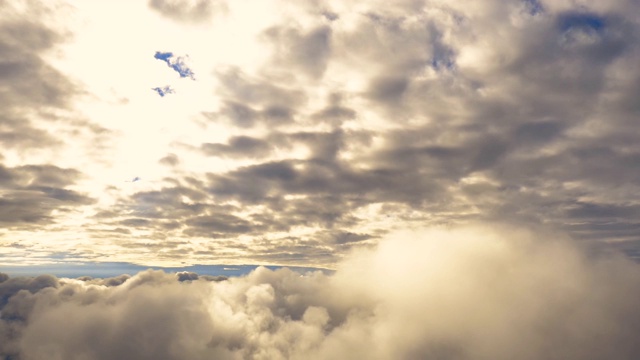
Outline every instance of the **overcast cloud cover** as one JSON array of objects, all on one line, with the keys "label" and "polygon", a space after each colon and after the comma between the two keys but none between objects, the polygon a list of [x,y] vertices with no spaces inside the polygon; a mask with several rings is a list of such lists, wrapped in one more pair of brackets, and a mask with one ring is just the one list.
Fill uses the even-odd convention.
[{"label": "overcast cloud cover", "polygon": [[204,264],[282,265],[338,269],[334,275],[263,270],[225,281],[195,274],[169,275],[154,271],[106,280],[0,277],[2,354],[12,359],[108,359],[291,358],[586,359],[637,359],[640,354],[633,340],[640,327],[637,301],[640,290],[636,260],[640,259],[640,101],[640,4],[635,0],[489,0],[481,1],[409,0],[386,1],[184,0],[118,1],[80,0],[0,1],[0,267],[113,262],[176,267]]},{"label": "overcast cloud cover", "polygon": [[637,258],[639,245],[639,136],[637,131],[639,67],[637,2],[629,1],[396,1],[389,4],[375,1],[256,1],[170,0],[121,2],[35,1],[2,1],[0,141],[3,149],[0,161],[2,261],[7,265],[78,261],[117,261],[166,266],[237,263],[333,267],[349,249],[374,245],[387,231],[422,226],[456,226],[475,220],[554,228],[580,241],[607,243]]}]

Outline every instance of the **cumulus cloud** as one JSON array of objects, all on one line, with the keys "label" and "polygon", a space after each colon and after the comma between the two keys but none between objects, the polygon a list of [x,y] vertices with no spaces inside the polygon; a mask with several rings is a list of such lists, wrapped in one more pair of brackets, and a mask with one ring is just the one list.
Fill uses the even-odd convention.
[{"label": "cumulus cloud", "polygon": [[536,233],[509,228],[476,227],[456,230],[409,231],[392,235],[375,249],[358,251],[341,263],[333,276],[317,272],[302,275],[284,268],[276,271],[260,268],[246,276],[212,281],[187,271],[174,275],[148,270],[132,276],[106,280],[1,277],[0,355],[30,359],[84,359],[91,360],[121,358],[150,359],[341,359],[353,358],[388,359],[436,358],[441,359],[637,359],[640,353],[636,338],[640,320],[640,270],[637,265],[613,253],[581,248],[557,235],[540,231]]},{"label": "cumulus cloud", "polygon": [[63,73],[50,62],[46,55],[53,51],[59,51],[59,47],[69,39],[69,32],[57,22],[54,14],[65,15],[68,5],[58,1],[46,3],[39,1],[20,2],[2,1],[0,5],[0,142],[6,155],[13,151],[24,154],[37,150],[49,151],[53,148],[59,149],[63,142],[59,137],[77,133],[89,134],[95,137],[106,129],[75,116],[71,119],[61,115],[62,111],[71,109],[74,100],[83,90],[76,80]]},{"label": "cumulus cloud", "polygon": [[81,175],[79,171],[72,169],[65,169],[50,165],[28,165],[10,168],[0,165],[0,190],[6,192],[0,202],[0,222],[9,227],[25,224],[42,224],[54,221],[52,213],[58,210],[90,204],[96,201],[85,194],[69,189]]},{"label": "cumulus cloud", "polygon": [[229,139],[228,144],[210,143],[206,143],[201,146],[202,151],[211,156],[234,157],[264,157],[269,155],[270,149],[269,143],[263,140],[247,136],[236,136]]},{"label": "cumulus cloud", "polygon": [[159,160],[159,163],[168,166],[174,166],[178,165],[180,160],[179,160],[178,156],[172,153],[169,153],[164,157]]},{"label": "cumulus cloud", "polygon": [[308,76],[312,78],[317,78],[322,76],[327,66],[331,51],[331,28],[327,26],[320,26],[305,33],[296,28],[276,27],[267,30],[264,35],[267,40],[276,46],[274,64],[280,66],[292,66]]}]

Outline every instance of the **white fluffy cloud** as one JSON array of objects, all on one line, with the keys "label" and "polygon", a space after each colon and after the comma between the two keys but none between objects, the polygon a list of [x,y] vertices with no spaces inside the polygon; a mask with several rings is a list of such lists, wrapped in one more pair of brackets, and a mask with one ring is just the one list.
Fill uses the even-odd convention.
[{"label": "white fluffy cloud", "polygon": [[286,269],[271,271],[261,267],[247,276],[212,282],[191,274],[178,280],[176,275],[147,271],[113,280],[77,280],[46,277],[5,279],[1,284],[0,354],[25,359],[270,359],[423,359],[637,359],[640,353],[636,339],[640,318],[640,271],[636,265],[613,253],[580,248],[549,233],[535,233],[506,228],[478,227],[463,229],[396,233],[383,241],[378,248],[352,254],[332,276],[312,272],[302,276]]}]

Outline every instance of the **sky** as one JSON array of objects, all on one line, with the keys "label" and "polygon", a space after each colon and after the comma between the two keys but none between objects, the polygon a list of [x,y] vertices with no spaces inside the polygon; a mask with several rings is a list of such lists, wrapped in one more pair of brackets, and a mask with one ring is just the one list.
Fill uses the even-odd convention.
[{"label": "sky", "polygon": [[8,266],[78,263],[122,262],[148,266],[184,266],[210,264],[261,264],[333,268],[351,249],[374,246],[392,230],[425,227],[453,227],[480,221],[553,229],[583,242],[603,243],[636,258],[640,249],[639,226],[640,133],[636,131],[639,61],[637,1],[485,1],[481,3],[436,1],[264,1],[164,0],[142,1],[2,1],[0,164],[0,264]]},{"label": "sky", "polygon": [[[640,3],[636,0],[352,0],[0,0],[0,354],[10,359],[334,359],[338,358],[409,359],[429,357],[443,359],[638,359],[640,350],[630,336],[640,328],[640,270],[640,130]],[[73,314],[80,314],[62,329],[50,327]]]}]

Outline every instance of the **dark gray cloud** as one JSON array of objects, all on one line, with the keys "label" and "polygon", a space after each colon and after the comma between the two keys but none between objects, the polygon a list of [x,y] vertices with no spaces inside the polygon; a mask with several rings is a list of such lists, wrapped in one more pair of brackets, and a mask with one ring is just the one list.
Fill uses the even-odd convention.
[{"label": "dark gray cloud", "polygon": [[[216,67],[218,108],[202,114],[208,121],[235,127],[227,139],[188,145],[193,154],[169,154],[158,161],[175,171],[162,187],[121,197],[111,209],[100,209],[96,217],[113,228],[92,231],[99,237],[133,233],[128,227],[149,231],[149,240],[117,241],[122,247],[166,249],[168,254],[229,254],[236,250],[267,261],[309,261],[338,258],[352,243],[373,244],[389,225],[374,225],[380,220],[440,224],[485,219],[514,223],[543,224],[565,230],[581,239],[627,241],[626,252],[639,240],[637,220],[640,147],[636,129],[638,80],[638,21],[629,15],[624,2],[580,7],[534,1],[488,2],[473,6],[432,4],[425,8],[421,1],[402,1],[384,8],[365,6],[358,13],[333,9],[328,4],[300,3],[295,11],[308,11],[298,18],[271,24],[260,38],[275,51],[256,72],[234,67]],[[184,156],[196,155],[242,161],[222,172],[203,167],[188,173]],[[29,188],[57,201],[75,201],[63,186],[42,184]],[[192,236],[215,239],[209,247],[198,248],[166,240],[174,236],[183,240]],[[261,244],[260,250],[238,244],[239,236]],[[151,6],[168,10],[180,2],[152,2]],[[272,235],[305,228],[305,236]],[[47,211],[20,215],[25,219],[48,215]],[[205,2],[193,2],[187,9],[206,7]]]},{"label": "dark gray cloud", "polygon": [[53,287],[54,288],[59,286],[58,279],[50,275],[42,275],[31,278],[24,277],[14,278],[9,278],[3,273],[3,280],[0,284],[0,303],[3,307],[8,304],[9,299],[21,291],[27,291],[31,293],[35,293],[45,288]]},{"label": "dark gray cloud", "polygon": [[306,102],[306,95],[302,89],[295,89],[288,86],[281,86],[267,77],[252,77],[237,68],[230,68],[217,71],[216,75],[221,84],[219,91],[226,99],[220,112],[203,114],[212,121],[225,120],[238,127],[247,128],[254,126],[259,122],[271,127],[289,124],[295,120],[296,110]]},{"label": "dark gray cloud", "polygon": [[[439,22],[451,15],[448,10],[440,9],[440,16],[428,16],[423,11],[412,9],[415,4],[400,11],[378,9],[360,14],[354,19],[357,25],[349,27],[349,31],[334,32],[333,51],[336,56],[335,60],[346,63],[354,69],[367,69],[367,75],[370,86],[365,95],[371,99],[374,106],[381,106],[403,107],[404,96],[412,85],[412,78],[417,77],[429,69],[446,72],[455,66],[455,52],[452,45],[448,44],[443,34],[451,30]],[[399,109],[395,108],[390,111],[389,116],[399,117]]]},{"label": "dark gray cloud", "polygon": [[362,242],[376,237],[366,234],[361,234],[349,232],[340,231],[336,232],[329,232],[329,241],[334,242],[339,245],[350,245]]},{"label": "dark gray cloud", "polygon": [[[568,231],[580,239],[627,242],[623,251],[631,254],[638,240],[639,142],[636,121],[640,112],[637,102],[640,49],[637,42],[640,26],[625,1],[579,6],[539,1],[486,2],[477,6],[428,4],[411,0],[377,8],[364,4],[357,12],[309,2],[292,5],[301,17],[269,24],[259,37],[275,51],[256,72],[234,67],[214,69],[219,107],[202,114],[209,121],[234,126],[227,139],[186,145],[193,153],[160,151],[152,160],[163,164],[168,177],[128,196],[111,186],[110,194],[119,197],[109,209],[96,207],[88,233],[129,249],[153,248],[166,257],[211,253],[227,255],[237,250],[265,261],[310,261],[339,258],[346,247],[371,244],[390,226],[373,224],[381,219],[437,224],[487,219],[513,223],[542,224]],[[64,134],[51,135],[47,122],[67,122],[53,112],[69,109],[70,100],[82,90],[45,60],[45,54],[67,38],[38,18],[43,7],[33,2],[34,19],[5,15],[0,38],[0,142],[12,151],[47,149],[62,143]],[[51,165],[0,166],[0,186],[3,193],[0,221],[10,228],[55,223],[54,209],[66,214],[77,206],[91,204],[93,200],[73,187],[83,177],[79,171]],[[203,22],[219,11],[219,3],[207,1],[149,1],[150,8],[182,23]],[[185,156],[225,158],[225,164],[240,160],[222,172],[205,167],[190,170]],[[88,120],[76,120],[72,128],[97,134],[105,129],[90,128]],[[239,236],[261,244],[261,250],[241,247]],[[217,239],[210,244],[189,245],[188,237]],[[0,155],[5,164],[15,160],[10,153]],[[305,235],[281,235],[302,228]],[[148,233],[148,240],[137,237],[138,230]],[[159,53],[159,59],[169,61],[170,53]]]},{"label": "dark gray cloud", "polygon": [[244,73],[241,69],[234,68],[220,70],[216,75],[224,87],[219,90],[238,100],[251,104],[258,104],[270,106],[292,106],[301,105],[305,100],[305,95],[303,91],[299,89],[290,89],[286,87],[265,79],[252,77]]},{"label": "dark gray cloud", "polygon": [[65,188],[74,184],[81,174],[78,170],[71,169],[65,169],[50,165],[29,165],[11,168],[0,166],[0,188],[3,192],[3,196],[0,200],[0,223],[4,223],[7,227],[45,224],[55,222],[52,212],[56,210],[63,210],[90,204],[94,202],[88,195]]},{"label": "dark gray cloud", "polygon": [[94,203],[90,197],[71,188],[82,176],[80,171],[51,164],[38,163],[30,164],[21,157],[36,153],[50,153],[59,149],[64,143],[63,137],[81,134],[94,141],[96,152],[104,145],[102,141],[110,132],[73,112],[71,101],[83,91],[76,83],[58,70],[47,61],[45,56],[67,40],[69,36],[65,30],[51,21],[51,14],[56,11],[63,12],[65,5],[53,6],[37,1],[32,1],[20,6],[7,2],[0,2],[0,142],[7,156],[18,156],[20,165],[7,166],[0,163],[0,190],[2,194],[0,210],[0,221],[6,229],[24,228],[29,229],[56,222],[54,211],[64,214],[76,207]]},{"label": "dark gray cloud", "polygon": [[93,284],[110,287],[113,286],[117,286],[121,285],[131,278],[131,275],[126,274],[122,274],[114,277],[104,278],[92,278],[88,276],[84,276],[78,279],[83,281],[88,284]]},{"label": "dark gray cloud", "polygon": [[10,2],[0,3],[2,23],[0,27],[0,104],[0,141],[5,148],[45,148],[59,143],[58,139],[44,128],[37,126],[27,114],[37,108],[41,114],[46,114],[50,108],[66,108],[72,95],[76,94],[79,90],[69,79],[41,58],[41,54],[53,48],[65,39],[58,30],[54,29],[39,21],[38,17],[47,12],[47,6],[34,0],[26,6],[34,18],[20,17]]},{"label": "dark gray cloud", "polygon": [[199,277],[197,273],[192,272],[188,272],[184,271],[185,272],[179,272],[175,275],[177,276],[179,282],[189,281],[198,280]]},{"label": "dark gray cloud", "polygon": [[[380,201],[393,201],[410,202],[415,199],[406,194],[396,194],[386,191],[390,184],[371,182],[374,175],[354,173],[332,165],[336,155],[336,148],[341,146],[341,132],[328,133],[305,133],[279,134],[270,140],[276,145],[300,142],[310,146],[314,154],[313,160],[293,162],[271,162],[245,167],[225,175],[210,174],[208,183],[194,182],[153,191],[138,192],[129,198],[122,198],[110,211],[96,214],[100,221],[118,229],[133,227],[150,231],[151,242],[134,242],[123,240],[117,245],[129,248],[141,248],[150,247],[172,251],[177,248],[167,239],[172,236],[201,237],[215,239],[230,239],[219,243],[213,253],[197,255],[206,257],[225,249],[234,248],[233,238],[240,235],[250,236],[255,242],[269,232],[286,232],[298,226],[336,228],[331,234],[319,233],[295,240],[285,247],[282,239],[254,247],[244,247],[241,251],[273,263],[299,264],[326,261],[334,256],[327,250],[331,248],[337,249],[346,243],[371,237],[370,235],[354,234],[337,230],[342,226],[358,224],[363,219],[358,219],[349,213],[370,203]],[[177,247],[195,255],[195,249],[182,243]],[[389,171],[387,182],[393,182],[393,172]],[[243,206],[231,205],[230,199]],[[177,258],[186,255],[176,253]],[[208,191],[198,190],[193,186]],[[298,197],[289,198],[290,194]]]},{"label": "dark gray cloud", "polygon": [[[397,169],[378,168],[370,170],[355,170],[341,163],[333,163],[330,152],[321,155],[330,160],[320,158],[307,161],[287,161],[271,162],[245,167],[224,175],[210,175],[210,192],[216,199],[225,200],[232,199],[247,204],[258,204],[267,206],[272,210],[287,215],[282,219],[288,224],[285,228],[296,225],[331,227],[336,226],[353,218],[350,213],[362,206],[374,203],[402,203],[412,206],[419,206],[428,199],[436,201],[442,196],[442,185],[435,180],[416,179],[413,173],[399,176]],[[299,195],[289,200],[288,195]]]},{"label": "dark gray cloud", "polygon": [[369,92],[369,96],[377,103],[397,103],[402,99],[404,94],[407,92],[409,85],[409,79],[402,77],[389,77],[383,76],[373,80]]},{"label": "dark gray cloud", "polygon": [[188,235],[195,236],[202,236],[215,238],[227,235],[249,233],[252,229],[252,224],[249,222],[236,216],[228,214],[218,213],[219,214],[208,216],[196,216],[188,219],[184,222],[190,227],[184,232]]},{"label": "dark gray cloud", "polygon": [[[628,127],[618,120],[619,108],[609,105],[609,99],[621,96],[620,80],[607,76],[611,71],[622,71],[627,59],[637,58],[637,47],[633,44],[637,34],[637,24],[621,20],[622,13],[600,13],[584,10],[574,12],[546,13],[544,18],[532,20],[525,18],[523,28],[511,28],[514,42],[509,42],[510,50],[496,41],[491,51],[503,62],[484,65],[480,73],[465,63],[457,65],[459,42],[468,36],[461,31],[488,30],[482,34],[485,41],[492,41],[492,25],[500,15],[496,14],[465,18],[464,29],[448,28],[446,37],[432,35],[443,30],[440,24],[428,31],[432,39],[451,51],[445,51],[455,65],[449,72],[428,80],[405,76],[415,69],[409,65],[398,67],[399,62],[386,65],[394,70],[391,74],[373,77],[368,94],[375,103],[384,103],[394,120],[425,117],[432,120],[417,129],[379,135],[389,139],[383,151],[371,154],[371,161],[419,177],[421,173],[449,188],[448,193],[456,198],[458,186],[449,186],[467,177],[488,177],[485,190],[472,193],[469,204],[482,209],[480,216],[500,214],[504,219],[535,218],[539,221],[568,225],[579,220],[575,212],[567,211],[578,198],[598,198],[604,210],[599,215],[607,218],[608,209],[617,222],[610,226],[624,229],[635,224],[634,215],[616,217],[609,203],[613,194],[634,192],[636,174],[633,159],[639,150],[629,143],[631,136],[621,134]],[[373,17],[371,21],[384,24],[377,30],[400,34],[405,43],[422,37],[403,21]],[[597,230],[594,222],[593,235],[607,237],[612,233]],[[636,202],[620,199],[620,206],[633,208]],[[416,52],[409,52],[401,58],[421,59]],[[396,54],[380,58],[390,62],[405,49],[400,49]],[[627,75],[637,79],[638,73],[628,68]],[[370,51],[382,51],[383,46],[371,46]],[[597,221],[595,216],[586,221]]]},{"label": "dark gray cloud", "polygon": [[0,275],[0,355],[9,358],[83,357],[88,360],[120,358],[151,359],[228,359],[247,358],[332,359],[339,358],[408,359],[437,357],[463,359],[636,359],[640,354],[636,338],[640,315],[637,299],[640,294],[639,267],[616,253],[578,247],[565,240],[542,240],[554,234],[530,233],[511,228],[498,231],[481,227],[451,231],[398,233],[372,249],[351,254],[331,276],[318,272],[299,273],[286,269],[274,271],[261,267],[246,276],[220,279],[184,272],[173,274],[149,270],[134,275],[103,279],[58,279],[49,275],[32,278],[10,278]]},{"label": "dark gray cloud", "polygon": [[236,126],[244,128],[253,126],[255,122],[259,115],[257,111],[250,107],[246,105],[231,101],[226,102],[220,115],[229,119]]},{"label": "dark gray cloud", "polygon": [[314,120],[326,121],[331,124],[336,126],[340,125],[343,121],[351,120],[355,118],[357,114],[355,110],[347,107],[340,106],[339,102],[335,101],[334,103],[321,110],[317,112],[313,115]]},{"label": "dark gray cloud", "polygon": [[180,161],[177,155],[173,154],[174,153],[169,153],[164,157],[159,160],[159,163],[169,166],[174,166],[178,165]]},{"label": "dark gray cloud", "polygon": [[[273,143],[280,147],[285,148],[298,145],[306,147],[309,151],[309,160],[316,161],[334,162],[338,160],[337,156],[341,151],[353,146],[358,146],[368,142],[370,140],[367,133],[363,131],[346,132],[342,130],[335,130],[330,132],[303,132],[283,133],[273,132],[269,138]],[[351,140],[351,144],[346,143],[347,139]]]},{"label": "dark gray cloud", "polygon": [[269,143],[261,139],[245,136],[236,136],[228,139],[228,144],[212,143],[206,143],[201,145],[201,150],[206,154],[210,156],[229,157],[254,158],[259,158],[268,156],[271,151],[271,147]]},{"label": "dark gray cloud", "polygon": [[299,69],[308,76],[313,79],[321,78],[324,73],[331,55],[331,28],[327,26],[321,26],[305,32],[305,31],[292,27],[274,27],[265,31],[264,35],[267,40],[275,45],[273,62],[278,66],[285,66]]}]

